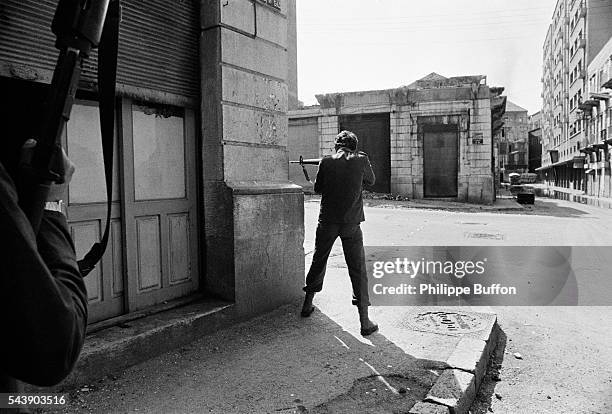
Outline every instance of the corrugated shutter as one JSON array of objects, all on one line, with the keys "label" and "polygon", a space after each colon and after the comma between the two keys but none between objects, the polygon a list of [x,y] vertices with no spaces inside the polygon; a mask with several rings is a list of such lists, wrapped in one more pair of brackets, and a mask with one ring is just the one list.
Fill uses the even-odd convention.
[{"label": "corrugated shutter", "polygon": [[[199,96],[199,15],[197,0],[147,0],[123,0],[123,19],[121,24],[118,71],[118,83],[126,85],[190,97]],[[0,4],[0,61],[24,66],[34,69],[53,70],[57,56],[57,51],[54,47],[55,38],[49,29],[58,0],[3,0]],[[82,76],[83,82],[95,82],[97,61],[95,52],[85,65]]]}]

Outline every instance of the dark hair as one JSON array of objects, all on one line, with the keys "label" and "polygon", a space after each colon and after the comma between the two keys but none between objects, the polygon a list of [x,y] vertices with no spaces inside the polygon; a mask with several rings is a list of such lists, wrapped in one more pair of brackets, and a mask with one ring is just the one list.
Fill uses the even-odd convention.
[{"label": "dark hair", "polygon": [[357,136],[352,132],[343,130],[336,136],[335,141],[335,150],[338,150],[340,148],[345,147],[352,151],[357,151],[358,140]]}]

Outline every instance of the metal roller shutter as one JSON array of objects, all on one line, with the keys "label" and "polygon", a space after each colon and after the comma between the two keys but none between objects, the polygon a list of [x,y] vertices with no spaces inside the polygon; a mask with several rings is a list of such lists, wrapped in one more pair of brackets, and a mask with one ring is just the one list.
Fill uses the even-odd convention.
[{"label": "metal roller shutter", "polygon": [[[125,85],[189,97],[197,97],[199,93],[199,12],[196,0],[149,0],[145,2],[137,0],[123,0],[123,17],[120,34],[119,62],[118,67],[118,83]],[[55,38],[49,29],[58,0],[3,0],[0,4],[0,62],[14,66],[24,67],[39,71],[53,71],[58,52],[54,47]],[[83,84],[95,82],[97,59],[95,52],[85,65],[82,76]],[[42,80],[36,78],[32,75],[31,80]],[[21,77],[29,77],[21,73]]]}]

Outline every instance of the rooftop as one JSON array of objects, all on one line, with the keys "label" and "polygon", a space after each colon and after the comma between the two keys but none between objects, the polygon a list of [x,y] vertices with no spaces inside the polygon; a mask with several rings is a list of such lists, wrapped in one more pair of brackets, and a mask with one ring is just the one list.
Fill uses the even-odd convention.
[{"label": "rooftop", "polygon": [[508,100],[506,104],[506,112],[528,112],[527,109],[523,108]]}]

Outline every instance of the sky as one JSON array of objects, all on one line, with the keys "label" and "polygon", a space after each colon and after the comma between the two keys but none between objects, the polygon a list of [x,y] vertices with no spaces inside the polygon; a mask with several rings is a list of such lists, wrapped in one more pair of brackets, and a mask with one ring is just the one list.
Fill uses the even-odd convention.
[{"label": "sky", "polygon": [[447,77],[470,75],[486,75],[488,86],[503,86],[509,100],[533,113],[541,109],[542,48],[555,6],[554,0],[297,0],[298,84],[298,97],[306,105],[317,104],[315,95],[323,93],[388,89],[410,84],[433,71]]}]

